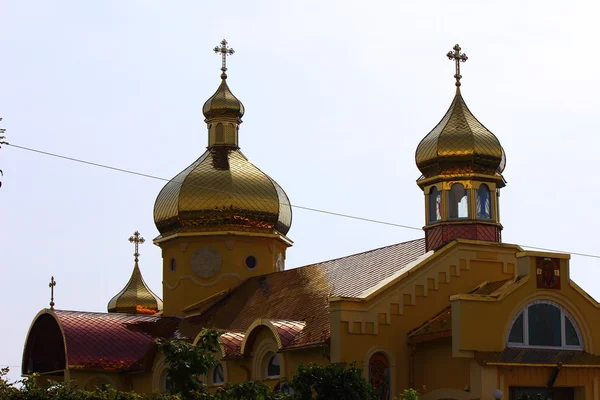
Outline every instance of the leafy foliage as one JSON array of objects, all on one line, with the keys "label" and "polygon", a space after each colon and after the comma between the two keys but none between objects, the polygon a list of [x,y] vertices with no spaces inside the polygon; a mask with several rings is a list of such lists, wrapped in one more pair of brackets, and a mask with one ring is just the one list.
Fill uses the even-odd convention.
[{"label": "leafy foliage", "polygon": [[221,350],[218,341],[221,334],[215,330],[212,329],[203,331],[196,346],[189,342],[182,340],[177,340],[163,341],[159,342],[159,347],[165,355],[165,362],[169,367],[169,372],[167,376],[167,385],[168,391],[172,394],[179,394],[184,398],[202,398],[202,394],[206,393],[206,387],[200,379],[201,375],[207,375],[211,368],[215,366],[219,362],[212,356],[216,352]]},{"label": "leafy foliage", "polygon": [[405,400],[420,400],[420,395],[418,391],[414,389],[410,388],[412,389],[405,389],[400,396],[400,399]]},{"label": "leafy foliage", "polygon": [[[324,367],[312,363],[307,366],[299,365],[290,385],[295,394],[287,394],[272,391],[269,386],[261,382],[251,381],[240,383],[229,383],[219,389],[213,394],[209,393],[199,376],[206,376],[218,362],[212,355],[220,350],[219,341],[220,333],[212,329],[204,331],[196,345],[184,340],[161,341],[157,344],[165,355],[165,362],[169,368],[167,379],[168,393],[152,394],[141,394],[130,392],[122,392],[110,387],[103,391],[97,387],[94,391],[81,390],[66,382],[52,382],[44,387],[37,385],[38,377],[34,374],[18,382],[20,387],[9,384],[6,379],[8,368],[0,370],[0,400],[224,400],[330,400],[334,399],[355,400],[379,400],[376,392],[362,376],[361,370],[351,364],[347,367],[340,364],[329,365]],[[409,397],[406,390],[404,400],[419,400],[418,393],[414,392],[417,397]]]},{"label": "leafy foliage", "polygon": [[289,395],[274,392],[266,385],[260,382],[251,381],[240,383],[229,383],[215,393],[212,399],[215,400],[289,400],[295,399]]},{"label": "leafy foliage", "polygon": [[309,400],[313,399],[318,400],[343,399],[348,400],[378,400],[378,395],[372,387],[362,376],[362,369],[356,368],[353,362],[347,369],[343,364],[334,364],[324,367],[314,364],[309,364],[308,366],[298,365],[297,371],[291,383],[291,386],[295,393],[295,399],[300,400]]}]

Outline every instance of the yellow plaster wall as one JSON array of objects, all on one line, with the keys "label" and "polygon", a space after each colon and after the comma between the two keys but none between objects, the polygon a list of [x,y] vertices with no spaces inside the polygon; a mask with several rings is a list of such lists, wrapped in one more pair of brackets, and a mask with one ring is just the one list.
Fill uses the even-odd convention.
[{"label": "yellow plaster wall", "polygon": [[[219,235],[215,234],[206,236],[180,237],[159,243],[162,250],[163,262],[163,289],[164,315],[184,315],[183,310],[188,307],[220,292],[238,285],[249,277],[270,273],[275,271],[277,253],[281,253],[284,258],[287,245],[277,237],[266,237],[237,234]],[[194,274],[191,268],[191,257],[196,250],[204,246],[212,246],[220,253],[222,261],[221,267],[215,276],[207,279],[200,278]],[[251,255],[257,259],[257,266],[253,269],[248,268],[245,263],[246,258]],[[176,270],[172,272],[170,267],[172,258],[176,263]]]},{"label": "yellow plaster wall", "polygon": [[126,391],[131,389],[126,377],[117,373],[76,370],[70,370],[68,380],[72,381],[71,386],[79,389],[88,390],[93,390],[97,383],[93,383],[90,381],[106,383],[109,384],[119,390]]},{"label": "yellow plaster wall", "polygon": [[463,358],[453,358],[451,338],[446,338],[428,342],[426,342],[418,346],[414,355],[414,380],[413,387],[420,390],[424,387],[430,390],[441,388],[450,388],[460,390],[465,390],[470,388],[470,360]]},{"label": "yellow plaster wall", "polygon": [[502,351],[506,344],[507,335],[513,320],[522,308],[529,303],[536,300],[547,300],[558,304],[567,310],[575,320],[583,337],[585,350],[593,354],[600,354],[600,350],[596,344],[600,342],[600,313],[597,302],[592,299],[575,284],[569,280],[569,259],[560,259],[561,285],[561,290],[538,289],[536,285],[535,264],[535,254],[518,258],[518,270],[529,275],[515,289],[496,301],[485,301],[467,296],[460,296],[452,301],[452,314],[460,318],[453,318],[453,333],[455,354],[462,352],[475,350],[482,351]]},{"label": "yellow plaster wall", "polygon": [[[470,243],[456,243],[427,260],[400,280],[391,284],[362,303],[342,301],[331,303],[332,323],[338,323],[339,338],[332,337],[332,355],[331,362],[348,362],[357,361],[357,365],[367,365],[369,352],[376,348],[383,348],[394,358],[391,378],[396,384],[392,391],[392,395],[397,395],[404,389],[409,387],[409,358],[411,350],[407,342],[407,333],[438,313],[450,304],[449,297],[455,294],[469,292],[485,281],[495,281],[513,278],[516,270],[516,252],[521,250],[516,246],[469,242]],[[443,374],[432,375],[428,383],[429,390],[446,387],[446,380]],[[473,326],[475,331],[479,323]]]},{"label": "yellow plaster wall", "polygon": [[146,372],[142,372],[129,375],[131,391],[139,393],[149,393],[153,391],[153,371]]}]

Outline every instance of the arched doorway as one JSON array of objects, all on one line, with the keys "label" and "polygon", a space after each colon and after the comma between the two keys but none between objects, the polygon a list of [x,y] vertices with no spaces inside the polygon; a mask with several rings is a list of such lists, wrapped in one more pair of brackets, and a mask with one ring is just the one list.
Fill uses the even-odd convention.
[{"label": "arched doorway", "polygon": [[381,400],[390,400],[390,366],[387,358],[382,352],[377,352],[370,357],[369,364],[369,381],[370,383],[380,395]]}]

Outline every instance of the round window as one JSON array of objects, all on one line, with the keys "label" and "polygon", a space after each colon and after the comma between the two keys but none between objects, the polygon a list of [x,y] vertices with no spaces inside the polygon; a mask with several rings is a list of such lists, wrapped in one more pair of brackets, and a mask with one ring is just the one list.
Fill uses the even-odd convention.
[{"label": "round window", "polygon": [[170,266],[169,266],[171,271],[175,271],[176,269],[176,262],[175,258],[172,258],[170,261]]},{"label": "round window", "polygon": [[245,261],[247,267],[251,269],[255,268],[257,263],[257,261],[255,257],[253,256],[248,256]]}]

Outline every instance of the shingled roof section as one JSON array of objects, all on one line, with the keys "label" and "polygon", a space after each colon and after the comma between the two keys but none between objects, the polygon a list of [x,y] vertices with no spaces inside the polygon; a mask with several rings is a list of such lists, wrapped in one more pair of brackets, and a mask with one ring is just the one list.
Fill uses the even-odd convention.
[{"label": "shingled roof section", "polygon": [[175,317],[161,317],[131,314],[83,312],[55,310],[54,312],[63,330],[66,343],[68,368],[74,368],[131,371],[143,369],[146,355],[157,338],[171,338],[177,336],[177,327],[182,319]]},{"label": "shingled roof section", "polygon": [[409,332],[407,335],[410,343],[418,343],[431,340],[438,339],[438,338],[451,336],[452,332],[452,319],[451,308],[448,307],[443,310],[418,327]]},{"label": "shingled roof section", "polygon": [[294,329],[294,337],[283,347],[290,348],[328,342],[330,335],[329,297],[357,297],[387,278],[406,269],[410,263],[425,254],[425,239],[417,239],[299,268],[269,274],[248,279],[199,315],[187,318],[182,322],[181,331],[192,338],[202,327],[213,327],[232,332],[245,332],[250,325],[259,318],[274,320],[293,321],[306,324],[301,330]]}]

